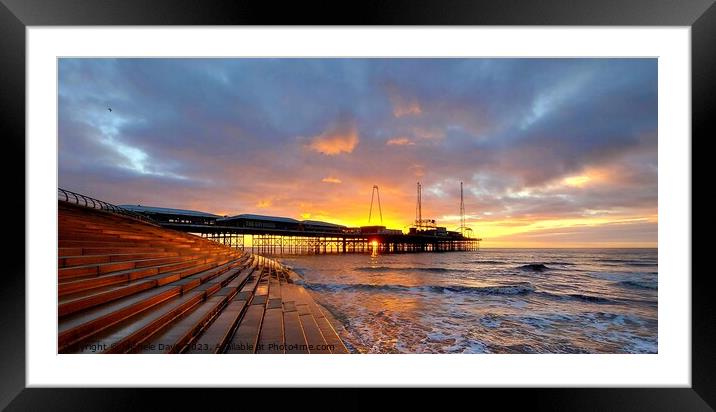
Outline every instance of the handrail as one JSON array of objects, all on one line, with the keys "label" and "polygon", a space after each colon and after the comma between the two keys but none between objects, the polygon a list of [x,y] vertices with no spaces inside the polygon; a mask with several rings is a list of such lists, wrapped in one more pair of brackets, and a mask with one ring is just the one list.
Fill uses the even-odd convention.
[{"label": "handrail", "polygon": [[157,222],[146,216],[97,199],[74,192],[62,188],[58,188],[58,200],[59,200],[85,207],[107,211],[113,213],[130,217],[153,225],[157,225]]}]

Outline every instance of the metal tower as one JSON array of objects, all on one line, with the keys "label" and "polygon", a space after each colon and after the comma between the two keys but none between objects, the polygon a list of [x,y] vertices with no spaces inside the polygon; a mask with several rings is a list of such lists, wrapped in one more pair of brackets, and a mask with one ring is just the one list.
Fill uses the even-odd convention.
[{"label": "metal tower", "polygon": [[369,213],[368,223],[370,224],[372,215],[372,209],[373,205],[374,195],[377,195],[377,199],[379,210],[381,226],[383,223],[382,214],[382,210],[380,200],[379,189],[377,185],[374,185],[372,189],[371,197],[371,201]]},{"label": "metal tower", "polygon": [[460,232],[464,237],[465,225],[465,210],[464,206],[463,187],[463,183],[461,180],[460,185]]},{"label": "metal tower", "polygon": [[420,182],[417,182],[417,194],[416,215],[415,226],[417,230],[422,230],[435,229],[436,225],[436,221],[433,219],[423,219],[422,214],[422,186]]},{"label": "metal tower", "polygon": [[416,227],[420,228],[422,225],[421,194],[421,183],[417,181],[417,193],[416,214],[416,218],[415,223]]},{"label": "metal tower", "polygon": [[472,238],[473,232],[472,228],[466,226],[465,211],[464,201],[463,188],[463,183],[461,180],[460,185],[460,226],[458,229],[463,237]]}]

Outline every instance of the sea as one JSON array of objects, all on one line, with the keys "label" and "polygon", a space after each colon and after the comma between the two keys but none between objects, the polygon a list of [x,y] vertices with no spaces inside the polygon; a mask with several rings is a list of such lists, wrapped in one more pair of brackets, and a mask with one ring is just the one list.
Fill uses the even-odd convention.
[{"label": "sea", "polygon": [[657,249],[483,249],[469,252],[385,254],[352,254],[285,256],[278,259],[298,274],[298,280],[333,317],[340,335],[351,351],[358,353],[587,353],[653,354],[658,352],[658,254]]}]

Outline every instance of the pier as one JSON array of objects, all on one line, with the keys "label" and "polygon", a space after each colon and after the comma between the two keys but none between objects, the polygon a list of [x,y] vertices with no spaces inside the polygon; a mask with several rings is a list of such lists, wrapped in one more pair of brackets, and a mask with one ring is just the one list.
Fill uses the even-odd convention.
[{"label": "pier", "polygon": [[179,209],[161,208],[137,205],[119,205],[124,210],[130,211],[150,220],[162,227],[197,235],[239,250],[244,250],[249,239],[253,252],[273,256],[301,254],[356,253],[384,254],[389,253],[445,252],[479,250],[481,239],[466,236],[459,232],[448,231],[444,229],[424,224],[417,230],[412,230],[406,234],[399,230],[388,229],[383,226],[367,226],[352,228],[326,222],[305,220],[299,221],[291,218],[245,214],[224,217],[203,212]]}]

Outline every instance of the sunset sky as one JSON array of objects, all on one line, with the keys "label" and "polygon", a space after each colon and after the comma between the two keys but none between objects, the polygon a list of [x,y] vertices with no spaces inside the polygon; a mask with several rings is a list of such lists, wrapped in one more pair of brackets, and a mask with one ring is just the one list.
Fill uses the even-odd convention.
[{"label": "sunset sky", "polygon": [[416,182],[423,183],[423,215],[454,231],[459,225],[459,181],[464,181],[467,222],[483,240],[483,247],[657,247],[657,59],[59,59],[59,186],[117,204],[137,204],[198,210],[224,215],[255,213],[334,222],[352,226],[367,225],[372,186],[379,185],[385,226],[406,230],[415,218]]}]

